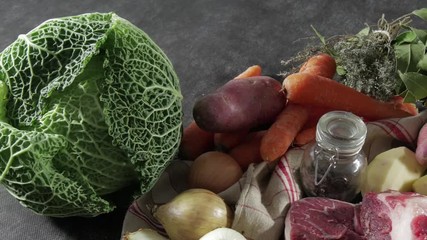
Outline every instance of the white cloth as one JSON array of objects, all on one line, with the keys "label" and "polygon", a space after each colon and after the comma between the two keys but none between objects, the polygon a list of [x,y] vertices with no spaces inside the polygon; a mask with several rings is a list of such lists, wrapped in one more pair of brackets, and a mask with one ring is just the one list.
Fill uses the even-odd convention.
[{"label": "white cloth", "polygon": [[[242,178],[235,184],[225,191],[219,194],[230,206],[235,207],[235,215],[232,228],[244,234],[248,239],[259,240],[272,240],[284,238],[284,222],[288,208],[295,201],[301,198],[301,190],[294,176],[299,166],[304,148],[294,148],[290,149],[280,160],[272,163],[263,162],[249,167]],[[130,206],[123,225],[123,233],[134,231],[140,228],[152,228],[166,236],[165,232],[161,225],[152,217],[151,210],[154,205],[166,203],[179,193],[187,188],[186,181],[191,162],[177,160],[172,163],[163,174],[155,186],[150,192],[139,198]],[[405,145],[413,149],[415,149],[418,132],[427,120],[427,112],[425,111],[416,116],[398,119],[388,119],[367,123],[368,133],[363,149],[369,161],[379,153],[396,146]]]}]

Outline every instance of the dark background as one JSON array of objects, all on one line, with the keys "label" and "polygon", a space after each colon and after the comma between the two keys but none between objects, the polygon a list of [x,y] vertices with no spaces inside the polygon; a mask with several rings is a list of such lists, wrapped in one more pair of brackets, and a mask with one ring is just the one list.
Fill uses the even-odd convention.
[{"label": "dark background", "polygon": [[[419,8],[427,7],[422,1],[380,0],[323,0],[319,1],[297,0],[177,0],[142,0],[138,1],[104,0],[69,1],[47,0],[16,1],[0,0],[0,50],[4,49],[20,35],[27,32],[49,18],[73,15],[90,12],[114,12],[141,28],[163,49],[172,62],[179,77],[184,98],[184,124],[187,125],[191,119],[191,110],[195,99],[221,85],[251,65],[258,64],[262,66],[264,74],[277,74],[284,70],[280,60],[286,60],[304,47],[315,36],[311,24],[324,36],[338,35],[357,32],[367,24],[375,24],[383,13],[390,20]],[[122,191],[114,196],[119,202],[117,210],[113,213],[91,219],[77,218],[57,219],[36,215],[19,204],[4,188],[0,186],[0,240],[75,239],[119,239],[124,215],[129,204],[130,195],[129,191]]]}]

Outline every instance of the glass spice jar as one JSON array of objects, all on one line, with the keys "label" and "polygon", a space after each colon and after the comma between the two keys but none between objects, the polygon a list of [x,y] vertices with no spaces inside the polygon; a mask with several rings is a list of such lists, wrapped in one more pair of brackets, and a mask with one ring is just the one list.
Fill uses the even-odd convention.
[{"label": "glass spice jar", "polygon": [[307,196],[326,197],[351,202],[357,195],[360,191],[361,184],[364,179],[367,162],[365,154],[361,150],[366,138],[367,130],[365,123],[357,116],[349,112],[339,111],[333,111],[325,114],[319,119],[316,130],[316,141],[308,145],[305,150],[300,168],[300,174],[303,190]]}]

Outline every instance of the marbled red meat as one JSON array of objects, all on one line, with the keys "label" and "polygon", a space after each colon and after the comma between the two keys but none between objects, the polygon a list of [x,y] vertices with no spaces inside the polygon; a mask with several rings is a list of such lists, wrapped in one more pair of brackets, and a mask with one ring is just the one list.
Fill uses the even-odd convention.
[{"label": "marbled red meat", "polygon": [[292,204],[287,215],[285,222],[285,239],[294,240],[337,239],[350,240],[365,239],[356,230],[360,230],[360,226],[356,224],[359,222],[355,217],[357,218],[357,213],[359,209],[353,204],[337,200],[327,198],[315,197],[311,197],[307,198],[304,198]]}]

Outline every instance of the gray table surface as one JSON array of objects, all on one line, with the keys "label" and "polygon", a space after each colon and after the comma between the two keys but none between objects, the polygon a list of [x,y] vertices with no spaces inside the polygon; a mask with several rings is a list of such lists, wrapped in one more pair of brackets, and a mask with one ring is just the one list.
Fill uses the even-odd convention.
[{"label": "gray table surface", "polygon": [[[304,47],[307,39],[314,36],[311,25],[324,35],[354,33],[364,27],[365,23],[374,24],[383,12],[389,20],[416,9],[427,6],[420,1],[380,0],[362,0],[358,1],[336,0],[322,0],[318,1],[298,0],[201,0],[197,1],[187,0],[142,0],[138,1],[88,0],[61,1],[55,0],[0,0],[0,50],[4,48],[16,39],[19,34],[25,33],[49,18],[73,15],[89,12],[115,12],[144,30],[165,52],[171,60],[179,77],[184,98],[184,124],[188,124],[191,119],[191,111],[194,101],[201,95],[216,88],[249,66],[255,64],[262,65],[265,74],[276,74],[282,70],[281,60],[285,60]],[[126,190],[116,195],[119,205],[115,212],[94,218],[75,218],[57,219],[36,215],[19,204],[4,188],[0,186],[0,240],[77,239],[119,239],[124,215],[129,204]]]}]

